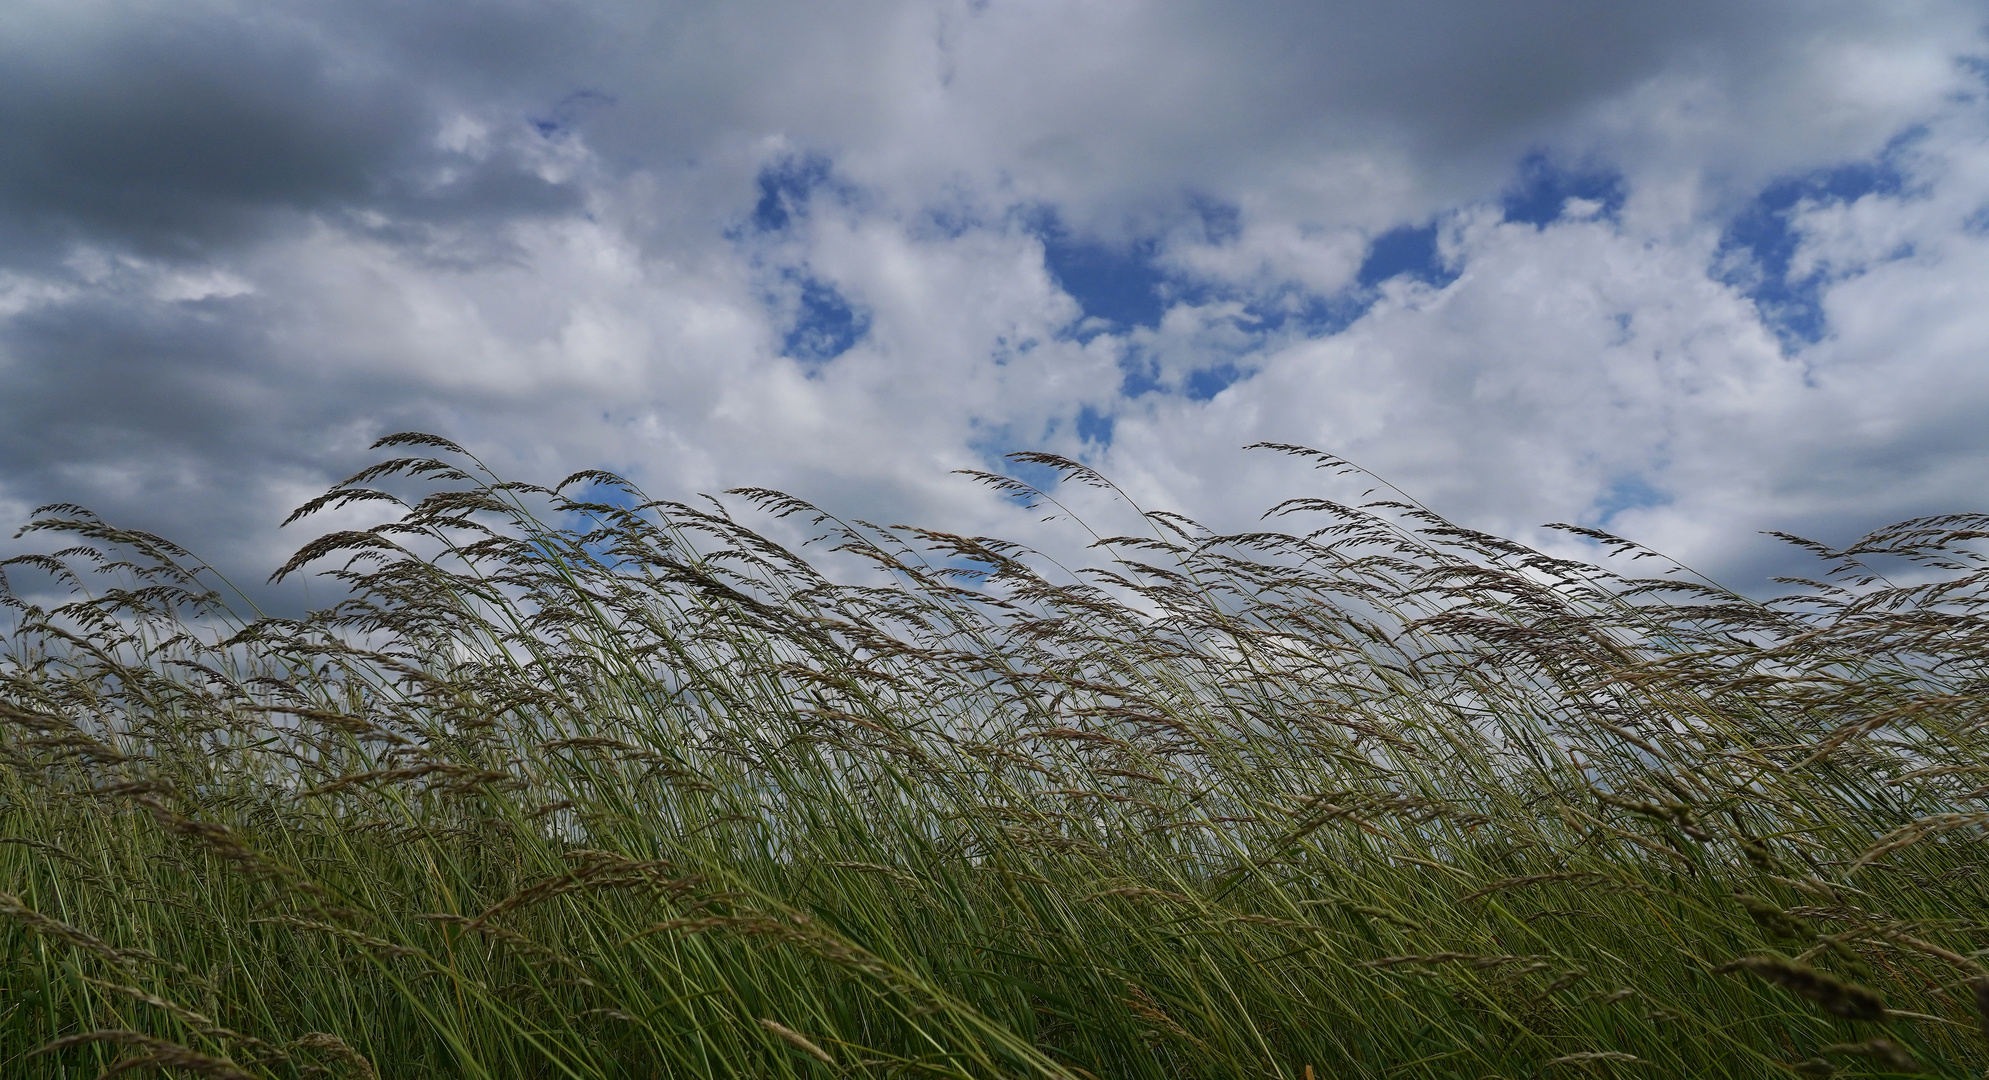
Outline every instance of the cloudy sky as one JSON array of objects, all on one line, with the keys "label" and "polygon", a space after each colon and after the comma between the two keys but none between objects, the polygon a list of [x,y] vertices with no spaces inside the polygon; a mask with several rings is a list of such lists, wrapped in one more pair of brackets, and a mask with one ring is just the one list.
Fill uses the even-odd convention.
[{"label": "cloudy sky", "polygon": [[14,0],[0,8],[0,525],[9,534],[35,505],[64,499],[178,539],[245,579],[261,578],[309,535],[275,527],[291,507],[369,461],[373,438],[410,427],[452,436],[505,474],[542,481],[594,466],[626,472],[658,496],[772,485],[859,516],[1026,535],[1029,519],[954,474],[1019,449],[1048,449],[1092,462],[1145,502],[1237,529],[1282,497],[1334,493],[1331,480],[1243,444],[1283,440],[1344,454],[1461,522],[1535,541],[1544,522],[1570,521],[1631,535],[1714,573],[1745,579],[1774,565],[1773,528],[1839,541],[1900,517],[1989,506],[1989,10],[1983,0],[1679,0],[1661,5],[1550,0],[849,0],[833,3]]}]

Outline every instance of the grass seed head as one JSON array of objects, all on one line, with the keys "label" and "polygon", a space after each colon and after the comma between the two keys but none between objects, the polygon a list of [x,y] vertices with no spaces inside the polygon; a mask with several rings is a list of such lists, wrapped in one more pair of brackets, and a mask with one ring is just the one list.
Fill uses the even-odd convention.
[{"label": "grass seed head", "polygon": [[1550,1066],[1561,1065],[1589,1066],[1610,1063],[1641,1063],[1642,1059],[1626,1052],[1614,1051],[1587,1051],[1570,1054],[1551,1059],[1543,1064]]},{"label": "grass seed head", "polygon": [[1735,892],[1735,899],[1747,912],[1750,917],[1771,939],[1797,941],[1814,937],[1814,931],[1799,919],[1793,916],[1776,904],[1742,892]]},{"label": "grass seed head", "polygon": [[1810,1000],[1830,1015],[1845,1019],[1871,1021],[1882,1020],[1886,1014],[1885,1002],[1875,991],[1861,985],[1850,983],[1804,964],[1778,957],[1752,955],[1716,967],[1714,972],[1746,971],[1766,981],[1774,983]]},{"label": "grass seed head", "polygon": [[[399,517],[307,545],[282,573],[322,556],[347,600],[313,616],[221,630],[171,547],[59,507],[39,526],[89,543],[34,567],[105,571],[123,582],[48,608],[0,601],[0,817],[0,947],[51,959],[0,966],[0,1008],[17,1043],[157,1022],[184,1036],[102,1035],[92,1053],[186,1073],[371,1077],[373,1060],[407,1069],[467,1058],[501,1074],[759,1076],[779,1053],[852,1072],[939,1066],[956,1075],[1102,1076],[1361,1075],[1473,1062],[1469,1076],[1591,1071],[1646,1071],[1602,1036],[1607,1024],[1660,1021],[1666,1068],[1699,1080],[1745,1080],[1789,1054],[1787,1008],[1745,1016],[1753,987],[1712,987],[1675,942],[1730,940],[1741,907],[1770,941],[1818,939],[1798,961],[1756,956],[1733,965],[1844,1018],[1933,1021],[1953,968],[1981,977],[1962,928],[1987,922],[1973,847],[1982,807],[1960,791],[1989,751],[1989,587],[1986,515],[1925,522],[1863,540],[1871,552],[1944,560],[1918,585],[1843,578],[1776,606],[1676,580],[1635,581],[1453,525],[1408,501],[1283,503],[1271,516],[1312,515],[1304,529],[1223,536],[1174,515],[1141,515],[1151,535],[1105,539],[1074,573],[1014,542],[844,521],[772,492],[748,493],[889,578],[847,585],[713,505],[655,502],[606,472],[572,476],[611,500],[497,481],[474,462],[407,457],[367,470],[306,510],[362,504]],[[1915,1053],[1964,1060],[1951,1026],[1934,1026]],[[1865,988],[1868,952],[1901,1010]],[[1609,551],[1647,553],[1620,539],[1577,529]],[[823,1034],[806,1035],[760,1015],[809,1019]],[[828,1025],[876,1049],[860,1062]],[[1785,887],[1829,907],[1783,908]],[[1359,1033],[1318,1023],[1326,1002]]]},{"label": "grass seed head", "polygon": [[1888,1071],[1913,1073],[1923,1071],[1923,1066],[1913,1054],[1897,1044],[1882,1038],[1874,1038],[1857,1043],[1828,1045],[1822,1048],[1823,1053],[1867,1058]]},{"label": "grass seed head", "polygon": [[836,1064],[835,1059],[811,1040],[797,1032],[771,1019],[763,1018],[759,1021],[761,1026],[786,1042],[833,1069]]},{"label": "grass seed head", "polygon": [[311,1032],[299,1038],[291,1045],[295,1048],[318,1051],[347,1064],[360,1080],[378,1080],[378,1074],[371,1061],[348,1043],[334,1034],[323,1032]]}]

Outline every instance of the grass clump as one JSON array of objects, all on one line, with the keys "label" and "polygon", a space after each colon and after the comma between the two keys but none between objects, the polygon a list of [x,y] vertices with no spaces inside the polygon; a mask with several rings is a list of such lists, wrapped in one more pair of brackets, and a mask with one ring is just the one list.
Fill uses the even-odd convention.
[{"label": "grass clump", "polygon": [[[1070,575],[1013,542],[844,522],[775,491],[735,492],[761,509],[806,520],[885,577],[846,585],[713,507],[651,501],[612,475],[583,473],[552,489],[499,481],[446,441],[412,434],[382,441],[435,455],[383,461],[298,512],[377,500],[397,508],[387,523],[312,541],[278,575],[322,567],[348,599],[302,619],[235,618],[186,551],[59,505],[29,528],[73,543],[5,566],[51,574],[74,592],[44,604],[7,592],[0,708],[0,1071],[49,1078],[154,1069],[208,1077],[1378,1077],[1980,1075],[1989,1058],[1982,825],[1989,822],[1989,638],[1980,516],[1909,521],[1823,557],[1827,574],[1770,604],[1671,576],[1636,580],[1456,527],[1412,504],[1290,500],[1266,516],[1297,529],[1218,536],[1167,512],[1142,513],[1144,535],[1100,539],[1098,563]],[[1877,558],[1912,564],[1904,585],[1863,569]],[[1075,462],[1030,456],[1080,482],[1106,484]]]}]

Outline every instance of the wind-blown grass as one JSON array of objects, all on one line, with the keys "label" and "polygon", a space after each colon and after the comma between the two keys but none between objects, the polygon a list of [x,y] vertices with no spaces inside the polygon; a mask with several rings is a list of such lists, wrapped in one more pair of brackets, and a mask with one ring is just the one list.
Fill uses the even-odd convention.
[{"label": "wind-blown grass", "polygon": [[[1378,1077],[1980,1075],[1989,1059],[1982,826],[1989,821],[1989,646],[1981,515],[1908,522],[1835,552],[1797,598],[1765,604],[1677,577],[1634,580],[1453,526],[1409,503],[1286,502],[1266,516],[1280,530],[1218,537],[1173,514],[1145,513],[1149,535],[1101,541],[1098,565],[1071,576],[1012,542],[842,522],[774,491],[734,495],[813,525],[887,574],[874,587],[840,584],[716,508],[648,501],[614,476],[589,472],[552,489],[498,481],[443,439],[385,439],[440,455],[384,461],[299,512],[379,499],[399,516],[311,543],[281,572],[328,571],[351,598],[301,620],[235,618],[188,553],[62,505],[29,527],[75,546],[4,565],[54,575],[75,592],[58,606],[9,597],[0,686],[0,1073],[57,1078],[151,1067],[213,1077],[704,1077],[727,1076]],[[1077,483],[1106,483],[1074,462],[1033,455]],[[1863,570],[1875,558],[1910,565],[1908,585]]]}]

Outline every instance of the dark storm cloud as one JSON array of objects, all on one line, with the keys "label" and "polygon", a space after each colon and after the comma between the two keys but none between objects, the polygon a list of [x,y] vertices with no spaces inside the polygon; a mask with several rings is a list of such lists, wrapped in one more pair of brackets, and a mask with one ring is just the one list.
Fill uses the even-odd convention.
[{"label": "dark storm cloud", "polygon": [[186,254],[251,226],[255,218],[271,210],[308,210],[364,196],[382,171],[407,154],[420,126],[399,85],[338,67],[304,27],[195,7],[134,10],[101,26],[43,28],[43,35],[15,35],[0,66],[0,123],[8,148],[0,158],[0,208],[15,236],[38,234],[43,243],[75,239],[123,241]]},{"label": "dark storm cloud", "polygon": [[[335,7],[188,5],[100,5],[16,11],[0,49],[0,237],[8,263],[60,254],[71,243],[110,244],[154,256],[196,259],[317,211],[386,207],[399,217],[444,219],[569,209],[576,200],[510,160],[464,163],[434,145],[439,113],[455,97],[405,44],[378,36],[392,24],[366,27]],[[494,47],[483,57],[493,77],[510,56]]]},{"label": "dark storm cloud", "polygon": [[0,339],[0,449],[5,493],[30,504],[78,500],[114,523],[156,532],[192,545],[199,555],[242,573],[244,585],[258,584],[257,566],[269,560],[274,510],[287,495],[271,488],[306,476],[313,485],[342,462],[328,459],[323,433],[345,420],[352,403],[345,394],[311,377],[268,363],[276,348],[257,300],[242,298],[159,304],[141,291],[115,287],[9,320]]},{"label": "dark storm cloud", "polygon": [[[801,5],[754,0],[725,4],[396,4],[352,0],[293,6],[224,4],[32,6],[15,13],[0,60],[0,212],[11,248],[86,238],[188,255],[265,227],[273,214],[370,205],[403,217],[540,212],[572,205],[509,161],[477,166],[503,176],[433,183],[445,155],[433,145],[440,116],[452,109],[583,129],[611,166],[669,163],[711,151],[714,139],[782,135],[839,149],[899,153],[912,140],[933,169],[989,173],[1027,162],[1019,178],[1106,201],[1125,188],[1219,180],[1308,146],[1342,149],[1375,140],[1405,145],[1437,172],[1537,135],[1541,126],[1684,60],[1745,75],[1778,66],[1816,34],[1858,34],[1888,21],[1865,5],[1753,3],[1598,4],[1565,0],[1490,5],[1444,1],[1139,5],[900,4]],[[949,104],[941,113],[907,104],[943,85]]]}]

